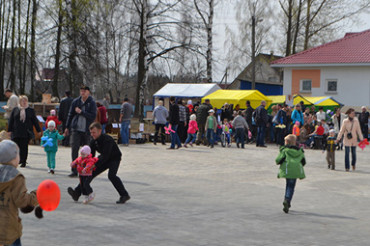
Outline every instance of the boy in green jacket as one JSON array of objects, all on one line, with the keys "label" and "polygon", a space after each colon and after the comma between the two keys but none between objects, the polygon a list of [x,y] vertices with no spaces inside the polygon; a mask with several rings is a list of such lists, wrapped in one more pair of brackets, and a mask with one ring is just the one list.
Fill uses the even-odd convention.
[{"label": "boy in green jacket", "polygon": [[303,167],[306,163],[303,149],[296,147],[296,135],[290,134],[285,137],[285,145],[280,148],[280,152],[278,156],[275,161],[277,165],[280,165],[279,173],[278,174],[278,178],[286,178],[286,185],[285,196],[283,204],[284,208],[283,209],[284,213],[288,213],[291,206],[291,202],[293,195],[296,183],[297,178],[304,179],[305,175]]},{"label": "boy in green jacket", "polygon": [[55,159],[56,153],[58,149],[58,140],[63,140],[64,136],[59,134],[55,127],[56,127],[56,123],[52,120],[48,122],[48,128],[44,133],[42,138],[41,139],[41,145],[44,149],[47,155],[48,174],[49,173],[54,174],[55,164]]}]

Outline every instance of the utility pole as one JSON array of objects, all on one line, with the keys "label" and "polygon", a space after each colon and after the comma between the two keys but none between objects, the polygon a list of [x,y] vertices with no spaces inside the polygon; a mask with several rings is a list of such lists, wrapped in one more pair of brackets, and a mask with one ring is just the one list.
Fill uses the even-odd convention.
[{"label": "utility pole", "polygon": [[252,48],[251,46],[252,52],[252,74],[251,89],[254,90],[255,90],[256,85],[255,78],[255,32],[256,20],[255,15],[252,15]]}]

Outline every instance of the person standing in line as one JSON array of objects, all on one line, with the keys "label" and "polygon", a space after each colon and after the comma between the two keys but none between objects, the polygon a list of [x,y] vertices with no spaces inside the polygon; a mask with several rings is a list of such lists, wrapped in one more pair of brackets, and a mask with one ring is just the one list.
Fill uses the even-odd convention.
[{"label": "person standing in line", "polygon": [[287,117],[285,109],[281,104],[278,104],[277,106],[278,110],[276,118],[277,118],[279,124],[277,125],[276,130],[276,136],[277,140],[276,141],[277,145],[283,146],[284,144],[284,138],[286,134]]},{"label": "person standing in line", "polygon": [[250,139],[248,135],[247,141],[248,143],[253,142],[253,138],[256,136],[255,132],[256,132],[255,128],[252,123],[252,117],[254,110],[251,106],[250,102],[248,99],[246,102],[246,107],[247,107],[244,114],[245,114],[245,118],[247,123],[250,128],[251,134],[252,132],[252,136]]},{"label": "person standing in line", "polygon": [[[62,132],[65,132],[67,123],[68,115],[73,99],[71,96],[71,92],[69,91],[65,91],[65,96],[61,101],[59,107],[58,114],[58,118],[62,123]],[[63,139],[62,144],[64,146],[69,146],[70,142],[70,136],[68,135]]]},{"label": "person standing in line", "polygon": [[[130,197],[121,180],[117,175],[117,172],[120,165],[122,154],[117,144],[111,136],[102,133],[102,128],[100,123],[94,122],[89,127],[91,135],[93,139],[90,143],[91,157],[95,157],[96,152],[99,152],[98,160],[95,164],[96,169],[93,171],[92,176],[90,181],[108,169],[108,177],[111,182],[120,196],[116,203],[119,204],[123,204],[127,202],[130,198]],[[79,183],[75,189],[68,187],[67,191],[74,201],[78,201],[82,193],[82,188]]]},{"label": "person standing in line", "polygon": [[297,121],[299,122],[302,127],[304,124],[304,117],[301,109],[301,105],[299,104],[298,103],[295,107],[295,108],[292,113],[291,117],[293,125],[294,126]]},{"label": "person standing in line", "polygon": [[171,134],[171,146],[167,149],[171,150],[176,148],[175,147],[176,144],[177,146],[176,150],[182,147],[180,139],[177,132],[179,123],[179,107],[177,103],[176,105],[175,97],[170,97],[170,101],[169,120],[170,125],[171,123],[171,128],[174,132],[171,131],[170,136]]},{"label": "person standing in line", "polygon": [[189,109],[185,106],[184,105],[182,100],[180,98],[178,102],[179,112],[179,118],[178,133],[181,143],[184,143],[187,137],[187,127],[189,115],[187,110]]},{"label": "person standing in line", "polygon": [[343,141],[345,148],[345,170],[348,172],[350,168],[350,162],[349,158],[350,152],[351,150],[352,158],[352,170],[355,171],[356,167],[356,147],[358,142],[358,138],[361,142],[363,140],[363,136],[362,134],[360,125],[358,120],[355,115],[355,111],[353,108],[349,108],[346,113],[348,117],[348,118],[343,121],[343,124],[339,133],[337,137],[337,139],[336,143],[337,143],[341,140],[342,136],[344,136],[344,140]]},{"label": "person standing in line", "polygon": [[41,135],[41,131],[38,120],[36,117],[34,109],[29,107],[28,100],[27,96],[21,95],[19,98],[19,106],[13,109],[9,120],[9,124],[8,131],[11,135],[11,139],[19,146],[20,158],[20,167],[24,168],[27,164],[28,150],[28,145],[30,140],[34,138],[34,133],[33,128],[34,126],[39,135]]},{"label": "person standing in line", "polygon": [[217,128],[217,120],[215,116],[214,115],[214,110],[212,109],[208,111],[209,115],[207,118],[205,126],[205,130],[209,146],[212,148],[214,147],[214,143],[215,141],[214,136],[216,132]]},{"label": "person standing in line", "polygon": [[102,125],[102,129],[103,133],[105,133],[105,129],[108,122],[108,117],[107,110],[105,106],[98,102],[96,103],[97,107],[97,122],[98,122]]},{"label": "person standing in line", "polygon": [[133,111],[133,107],[128,98],[124,98],[124,101],[122,105],[121,106],[120,117],[119,121],[121,122],[121,141],[124,147],[129,145],[129,128]]},{"label": "person standing in line", "polygon": [[369,129],[368,127],[370,115],[365,106],[362,106],[362,111],[359,118],[361,128],[363,136],[368,139],[368,135],[369,135],[368,131]]},{"label": "person standing in line", "polygon": [[161,131],[161,139],[162,145],[165,145],[165,130],[164,128],[167,122],[167,119],[169,115],[167,108],[166,109],[163,105],[163,101],[159,99],[158,103],[153,112],[153,118],[155,126],[155,131],[154,140],[153,142],[155,146],[158,141],[158,134],[160,129]]},{"label": "person standing in line", "polygon": [[[199,106],[196,111],[196,118],[199,130],[197,134],[196,144],[199,145],[200,145],[201,141],[204,145],[207,145],[206,134],[205,130],[205,126],[207,119],[208,115],[208,111],[213,108],[212,107],[210,104],[210,100],[209,99],[205,99],[204,103]],[[194,106],[195,108],[197,107],[195,106]]]},{"label": "person standing in line", "polygon": [[[97,111],[96,104],[94,100],[90,95],[90,90],[88,86],[81,86],[80,89],[80,97],[74,99],[70,107],[65,130],[64,134],[65,136],[71,134],[71,149],[72,161],[78,157],[78,152],[80,147],[89,143],[91,139],[89,130],[89,126],[96,118]],[[77,177],[77,172],[76,168],[71,168],[71,173],[68,177]]]},{"label": "person standing in line", "polygon": [[256,109],[255,116],[256,114],[255,120],[258,128],[257,131],[257,141],[256,146],[259,147],[267,147],[265,144],[265,134],[266,126],[268,122],[268,119],[267,110],[265,109],[266,103],[265,101],[261,101],[261,105],[258,107]]},{"label": "person standing in line", "polygon": [[234,130],[235,128],[236,134],[235,138],[236,140],[237,147],[238,149],[240,144],[241,144],[241,148],[244,149],[245,142],[244,140],[245,130],[249,131],[249,127],[246,121],[242,116],[242,111],[238,111],[238,114],[234,119],[232,123]]},{"label": "person standing in line", "polygon": [[12,90],[7,88],[8,89],[5,89],[4,95],[8,98],[7,105],[1,107],[5,110],[4,118],[8,120],[8,124],[9,123],[9,119],[14,108],[18,107],[19,103],[19,98],[14,94]]}]

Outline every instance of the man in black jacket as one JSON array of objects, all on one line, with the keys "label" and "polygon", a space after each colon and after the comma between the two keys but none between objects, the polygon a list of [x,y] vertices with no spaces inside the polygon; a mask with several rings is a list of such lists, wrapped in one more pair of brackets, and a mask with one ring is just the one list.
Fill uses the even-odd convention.
[{"label": "man in black jacket", "polygon": [[[65,98],[64,98],[61,100],[58,112],[58,118],[62,123],[62,132],[64,132],[65,131],[68,117],[68,115],[73,99],[71,96],[71,92],[69,91],[65,91]],[[69,146],[69,136],[66,136],[62,141],[63,146]]]},{"label": "man in black jacket", "polygon": [[266,126],[268,122],[268,119],[267,110],[265,109],[266,103],[265,101],[261,101],[261,105],[258,107],[256,109],[255,116],[256,114],[255,120],[257,127],[257,139],[256,146],[259,147],[266,147],[264,142]]},{"label": "man in black jacket", "polygon": [[247,100],[246,103],[246,107],[247,107],[244,113],[245,114],[245,118],[252,134],[252,137],[250,138],[248,137],[247,139],[248,143],[251,142],[253,142],[253,140],[256,135],[256,128],[252,123],[252,115],[254,111],[254,109],[252,108],[249,100]]},{"label": "man in black jacket", "polygon": [[170,101],[169,120],[170,125],[171,123],[171,128],[174,132],[171,131],[170,136],[171,134],[171,145],[169,149],[175,149],[175,145],[177,144],[177,149],[182,147],[181,144],[181,142],[177,132],[178,126],[180,121],[179,111],[179,107],[177,103],[176,105],[175,98],[176,97],[170,97]]},{"label": "man in black jacket", "polygon": [[205,146],[207,143],[205,131],[205,126],[207,119],[208,115],[209,115],[208,111],[213,108],[212,107],[212,106],[209,99],[205,99],[204,103],[200,105],[196,114],[196,119],[198,126],[198,131],[196,139],[196,144],[199,145],[202,141]]},{"label": "man in black jacket", "polygon": [[359,117],[359,120],[362,133],[364,137],[364,138],[368,138],[368,124],[370,115],[368,111],[367,113],[367,109],[366,106],[362,106],[362,112]]},{"label": "man in black jacket", "polygon": [[[65,132],[65,136],[71,132],[72,160],[73,161],[78,157],[78,153],[80,146],[89,144],[91,138],[90,137],[89,127],[91,123],[95,120],[97,112],[96,104],[94,100],[90,95],[90,89],[86,86],[82,86],[80,89],[80,97],[74,99],[70,107],[67,120]],[[77,172],[76,168],[71,168],[72,172],[68,177],[77,177]]]},{"label": "man in black jacket", "polygon": [[[100,154],[98,160],[95,164],[96,169],[93,171],[92,176],[93,180],[97,176],[103,172],[108,169],[108,177],[119,194],[120,196],[119,200],[115,203],[119,204],[123,204],[130,199],[130,197],[117,173],[121,160],[122,154],[113,138],[108,135],[102,133],[102,127],[100,123],[94,122],[89,127],[91,135],[93,139],[90,143],[91,152],[94,157],[97,150]],[[77,201],[81,195],[81,188],[79,184],[74,190],[70,187],[68,188],[68,192],[75,201]]]}]

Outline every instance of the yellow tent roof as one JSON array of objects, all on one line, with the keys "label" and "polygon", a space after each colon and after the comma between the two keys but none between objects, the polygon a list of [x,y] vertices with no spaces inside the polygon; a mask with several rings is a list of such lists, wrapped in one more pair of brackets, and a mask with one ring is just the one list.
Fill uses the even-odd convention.
[{"label": "yellow tent roof", "polygon": [[306,99],[313,103],[316,106],[340,106],[340,104],[331,97],[306,97]]},{"label": "yellow tent roof", "polygon": [[293,104],[295,105],[301,102],[302,100],[304,104],[305,105],[311,105],[314,103],[310,100],[308,100],[308,97],[304,97],[298,94],[294,95],[294,97]]},{"label": "yellow tent roof", "polygon": [[226,103],[235,105],[233,106],[235,107],[238,103],[240,107],[241,108],[245,108],[246,102],[248,99],[251,103],[251,107],[255,108],[259,106],[262,100],[266,100],[266,109],[271,104],[272,100],[268,98],[260,92],[257,90],[218,90],[202,98],[203,103],[205,99],[210,99],[210,103],[215,107],[220,108]]},{"label": "yellow tent roof", "polygon": [[265,96],[269,99],[272,100],[271,104],[283,104],[285,102],[286,98],[286,96],[284,95],[280,95],[276,96]]}]

